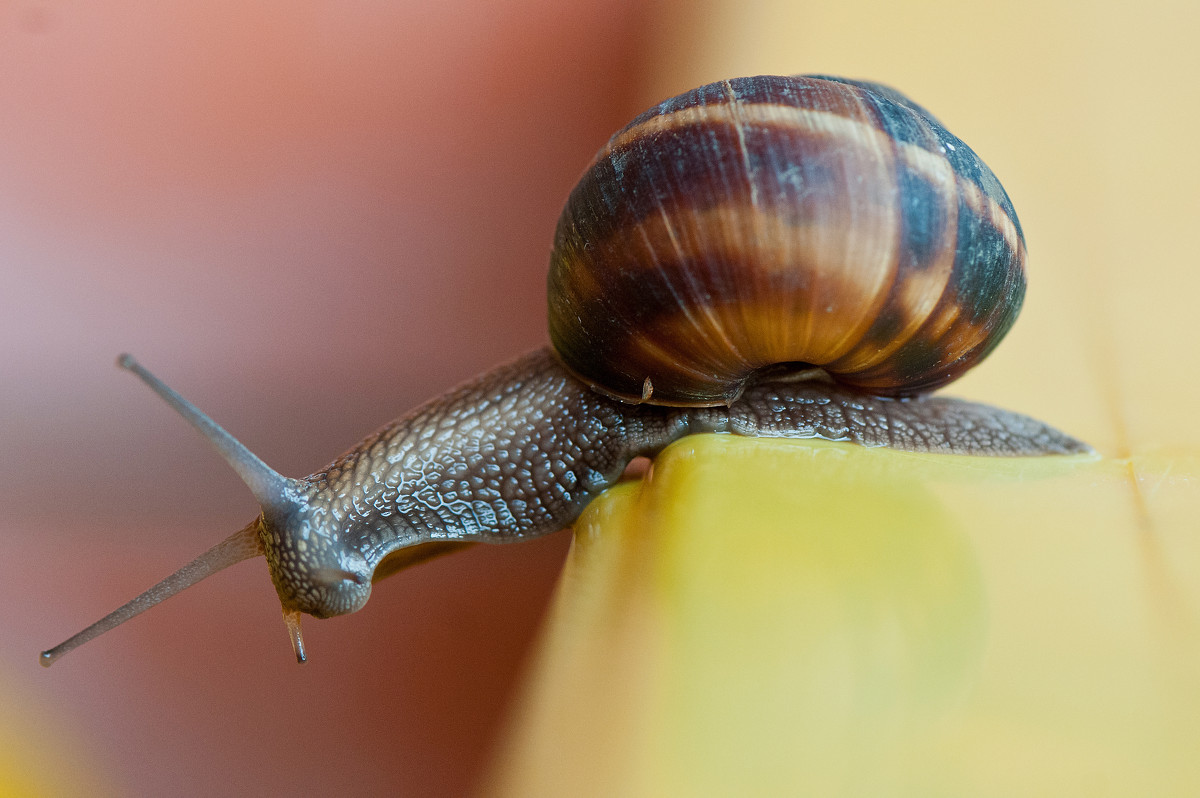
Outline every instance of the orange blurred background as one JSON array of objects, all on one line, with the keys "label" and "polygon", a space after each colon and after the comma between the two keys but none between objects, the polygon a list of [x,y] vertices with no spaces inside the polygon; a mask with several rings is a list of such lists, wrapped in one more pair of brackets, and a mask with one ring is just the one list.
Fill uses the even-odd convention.
[{"label": "orange blurred background", "polygon": [[107,0],[95,3],[23,2],[0,4],[0,375],[1,602],[0,720],[35,750],[26,766],[52,786],[71,774],[126,795],[364,792],[460,796],[477,778],[568,545],[566,535],[512,549],[478,548],[381,584],[365,613],[306,626],[311,662],[295,667],[263,561],[242,564],[70,656],[47,673],[35,656],[143,589],[246,522],[257,511],[247,491],[198,437],[141,385],[112,366],[116,353],[131,351],[286,475],[308,474],[393,417],[461,380],[544,342],[544,277],[551,233],[563,200],[589,157],[645,102],[634,86],[656,16],[637,2],[272,2],[184,1],[151,5]]}]

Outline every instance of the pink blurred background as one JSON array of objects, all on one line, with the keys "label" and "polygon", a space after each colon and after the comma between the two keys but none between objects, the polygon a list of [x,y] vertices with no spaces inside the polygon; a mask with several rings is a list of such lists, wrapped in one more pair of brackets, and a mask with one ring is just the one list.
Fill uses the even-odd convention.
[{"label": "pink blurred background", "polygon": [[306,626],[311,663],[294,665],[263,561],[241,564],[42,671],[35,655],[131,597],[249,520],[256,511],[249,494],[203,442],[141,385],[112,366],[116,353],[129,350],[286,475],[309,474],[387,420],[453,384],[544,342],[544,275],[550,237],[562,200],[592,153],[628,118],[650,102],[640,82],[643,54],[661,22],[655,3],[528,0],[438,3],[186,0],[163,4],[20,2],[0,5],[0,421],[1,560],[0,717],[36,749],[27,767],[46,776],[75,772],[121,794],[376,793],[459,795],[477,784],[569,541],[565,535],[509,549],[481,547],[407,572],[380,585],[365,612]]}]

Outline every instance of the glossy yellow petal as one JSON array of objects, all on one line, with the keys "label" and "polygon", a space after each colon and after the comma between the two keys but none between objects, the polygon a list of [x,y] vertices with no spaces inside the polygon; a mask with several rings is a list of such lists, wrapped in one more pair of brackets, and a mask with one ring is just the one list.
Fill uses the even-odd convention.
[{"label": "glossy yellow petal", "polygon": [[[1008,461],[916,455],[819,442],[758,441],[710,435],[674,446],[658,460],[651,478],[608,493],[582,518],[529,695],[499,778],[499,795],[1062,795],[1093,784],[1100,794],[1189,794],[1179,786],[1199,784],[1200,688],[1195,585],[1200,584],[1200,548],[1189,511],[1198,502],[1197,474],[1158,474],[1153,535],[1136,531],[1144,506],[1124,464],[1087,457]],[[1154,539],[1177,547],[1170,559]]]}]

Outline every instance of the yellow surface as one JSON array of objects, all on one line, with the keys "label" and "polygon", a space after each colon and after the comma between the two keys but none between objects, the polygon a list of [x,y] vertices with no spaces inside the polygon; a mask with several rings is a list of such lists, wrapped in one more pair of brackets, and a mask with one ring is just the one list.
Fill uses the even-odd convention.
[{"label": "yellow surface", "polygon": [[946,392],[1020,410],[1060,426],[1097,446],[1100,457],[1009,461],[919,456],[829,444],[695,439],[668,450],[647,485],[627,485],[592,506],[580,526],[539,659],[495,775],[498,795],[636,795],[1191,796],[1200,794],[1200,370],[1196,316],[1200,266],[1197,245],[1200,106],[1200,5],[1162,0],[1122,6],[1093,2],[873,3],[717,2],[667,2],[644,104],[716,79],[759,73],[831,73],[891,83],[933,111],[991,165],[1012,196],[1030,247],[1030,285],[1023,317],[990,359]]},{"label": "yellow surface", "polygon": [[0,798],[38,798],[56,796],[102,796],[116,795],[107,773],[89,756],[85,745],[71,725],[72,707],[63,699],[44,699],[32,704],[22,689],[20,679],[6,671],[0,673]]},{"label": "yellow surface", "polygon": [[614,490],[590,507],[580,524],[538,667],[502,772],[500,794],[521,795],[1191,795],[1200,787],[1200,643],[1195,613],[1200,605],[1200,542],[1194,533],[1197,481],[1161,475],[1152,530],[1137,531],[1143,503],[1122,464],[1088,457],[997,461],[916,455],[819,442],[755,441],[707,435],[675,445],[658,461],[650,479]]}]

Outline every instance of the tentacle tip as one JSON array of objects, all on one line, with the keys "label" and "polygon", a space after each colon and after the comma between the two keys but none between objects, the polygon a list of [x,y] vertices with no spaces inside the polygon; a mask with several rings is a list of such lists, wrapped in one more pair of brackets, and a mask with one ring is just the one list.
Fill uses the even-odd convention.
[{"label": "tentacle tip", "polygon": [[49,668],[58,658],[58,654],[56,654],[54,650],[49,650],[43,651],[39,654],[39,663],[42,667]]},{"label": "tentacle tip", "polygon": [[135,358],[130,353],[121,353],[116,359],[116,365],[120,368],[127,370],[132,370],[136,368],[138,364]]},{"label": "tentacle tip", "polygon": [[301,612],[284,608],[283,615],[291,644],[298,664],[303,664],[307,661],[307,657],[301,627]]}]

